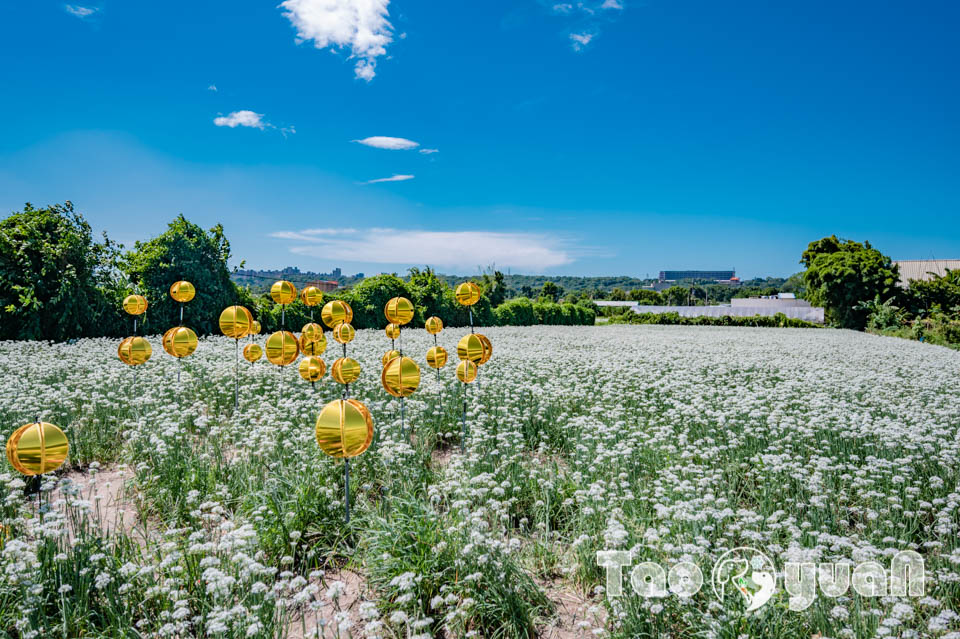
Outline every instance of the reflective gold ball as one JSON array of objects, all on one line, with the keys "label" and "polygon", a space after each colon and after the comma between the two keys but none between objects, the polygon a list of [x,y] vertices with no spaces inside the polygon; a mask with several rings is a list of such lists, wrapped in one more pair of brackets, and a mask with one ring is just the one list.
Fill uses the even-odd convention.
[{"label": "reflective gold ball", "polygon": [[431,368],[438,369],[443,368],[447,362],[448,356],[447,351],[442,347],[438,346],[434,346],[427,351],[426,358],[427,363]]},{"label": "reflective gold ball", "polygon": [[309,322],[302,327],[301,332],[301,341],[315,341],[321,339],[325,339],[323,328],[318,324],[313,322]]},{"label": "reflective gold ball", "polygon": [[385,327],[385,333],[388,338],[392,340],[397,339],[400,335],[401,331],[400,324],[390,323]]},{"label": "reflective gold ball", "polygon": [[249,310],[242,306],[229,306],[222,311],[219,318],[219,327],[222,333],[226,336],[235,339],[240,339],[247,336],[252,332],[254,320]]},{"label": "reflective gold ball", "polygon": [[263,356],[263,352],[260,346],[254,343],[249,343],[243,347],[243,357],[250,362],[256,362]]},{"label": "reflective gold ball", "polygon": [[359,455],[366,451],[373,439],[373,419],[368,409],[356,399],[341,400],[333,401],[324,406],[316,420],[315,434],[318,445],[325,454],[337,458],[347,458]]},{"label": "reflective gold ball", "polygon": [[474,363],[479,363],[484,354],[484,347],[483,342],[477,334],[467,334],[459,340],[457,347],[457,353],[460,360],[468,360]]},{"label": "reflective gold ball", "polygon": [[145,296],[134,294],[129,295],[123,300],[122,305],[124,311],[131,315],[140,315],[146,311],[148,304]]},{"label": "reflective gold ball", "polygon": [[61,429],[51,423],[39,422],[21,426],[9,438],[6,445],[6,455],[10,463],[18,472],[29,476],[45,474],[56,470],[65,462],[69,451],[69,444],[66,436]]},{"label": "reflective gold ball", "polygon": [[407,397],[414,393],[420,384],[420,369],[413,359],[406,357],[395,357],[388,362],[381,374],[381,381],[384,388],[388,393],[396,397]]},{"label": "reflective gold ball", "polygon": [[262,329],[262,327],[259,321],[254,320],[251,329],[251,334],[258,335],[259,335]]},{"label": "reflective gold ball", "polygon": [[353,318],[353,310],[347,302],[340,300],[333,300],[325,304],[321,312],[321,319],[328,327],[333,328],[341,323],[350,323]]},{"label": "reflective gold ball", "polygon": [[292,303],[297,298],[297,289],[290,281],[281,280],[274,283],[271,287],[270,294],[272,298],[276,303],[284,305]]},{"label": "reflective gold ball", "polygon": [[323,293],[317,286],[310,285],[302,289],[300,296],[303,303],[308,306],[316,306],[322,301]]},{"label": "reflective gold ball", "polygon": [[195,297],[196,291],[192,283],[185,281],[178,281],[171,285],[169,291],[170,295],[175,301],[183,303],[191,301]]},{"label": "reflective gold ball", "polygon": [[457,364],[456,373],[458,380],[464,383],[470,383],[476,380],[478,369],[477,365],[467,359]]},{"label": "reflective gold ball", "polygon": [[476,334],[481,341],[483,345],[483,355],[480,360],[481,361],[475,362],[479,365],[482,365],[488,362],[492,355],[492,344],[488,338],[484,335],[480,334]]},{"label": "reflective gold ball", "polygon": [[455,298],[458,303],[464,306],[471,306],[475,304],[479,301],[481,294],[479,287],[475,283],[467,281],[458,285],[455,290]]},{"label": "reflective gold ball", "polygon": [[324,375],[326,371],[326,365],[324,361],[318,357],[314,356],[306,356],[300,361],[299,368],[299,373],[301,377],[307,381],[315,382],[321,379]]},{"label": "reflective gold ball", "polygon": [[393,359],[400,356],[399,351],[395,350],[389,350],[385,352],[381,359],[382,363],[384,367]]},{"label": "reflective gold ball", "polygon": [[346,344],[354,339],[356,332],[350,323],[341,323],[334,326],[333,335],[335,341],[342,344]]},{"label": "reflective gold ball", "polygon": [[331,367],[331,377],[338,383],[346,385],[354,382],[360,377],[361,371],[361,367],[357,361],[348,357],[342,357],[334,361]]},{"label": "reflective gold ball", "polygon": [[169,355],[174,356],[174,354],[171,348],[172,342],[172,338],[173,332],[179,327],[172,327],[166,331],[162,337],[161,342],[163,348]]},{"label": "reflective gold ball", "polygon": [[414,307],[411,301],[404,297],[394,297],[387,302],[384,308],[384,315],[389,322],[401,325],[405,325],[413,319],[415,311]]},{"label": "reflective gold ball", "polygon": [[299,344],[295,335],[288,331],[278,331],[268,336],[265,345],[265,353],[267,360],[276,365],[281,366],[285,366],[290,364],[296,360],[299,353]]},{"label": "reflective gold ball", "polygon": [[438,334],[442,331],[443,327],[443,322],[439,317],[433,316],[426,320],[425,325],[425,330],[430,334],[434,335]]},{"label": "reflective gold ball", "polygon": [[299,342],[300,350],[302,354],[307,355],[318,356],[323,354],[327,347],[327,340],[324,334],[320,339],[312,341],[306,341],[302,335],[301,336]]},{"label": "reflective gold ball", "polygon": [[192,354],[196,349],[198,345],[198,340],[197,335],[190,329],[182,326],[170,328],[164,336],[164,346],[166,351],[173,356],[177,358],[183,358]]},{"label": "reflective gold ball", "polygon": [[126,364],[133,366],[142,364],[149,360],[152,354],[152,348],[148,341],[142,337],[137,336],[124,339],[120,344],[118,348],[118,357]]}]

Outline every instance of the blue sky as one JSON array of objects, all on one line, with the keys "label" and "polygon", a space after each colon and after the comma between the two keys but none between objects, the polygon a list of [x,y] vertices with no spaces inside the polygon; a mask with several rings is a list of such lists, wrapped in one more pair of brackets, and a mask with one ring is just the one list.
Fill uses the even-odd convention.
[{"label": "blue sky", "polygon": [[523,273],[647,275],[668,268],[736,268],[741,276],[789,275],[808,241],[830,234],[869,241],[894,258],[960,258],[960,148],[957,27],[960,7],[955,1],[895,2],[594,0],[582,3],[526,1],[472,3],[393,0],[315,0],[145,3],[104,0],[68,4],[37,0],[5,4],[0,30],[0,211],[71,199],[93,224],[125,244],[157,234],[179,212],[205,226],[223,222],[235,254],[250,267],[377,272],[429,264],[444,272],[470,273],[488,265]]}]

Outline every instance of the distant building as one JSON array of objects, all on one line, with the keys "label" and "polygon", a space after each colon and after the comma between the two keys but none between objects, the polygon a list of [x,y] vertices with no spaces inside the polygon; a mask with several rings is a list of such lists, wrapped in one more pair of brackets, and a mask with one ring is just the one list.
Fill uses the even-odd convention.
[{"label": "distant building", "polygon": [[947,270],[955,270],[960,269],[960,259],[942,259],[938,260],[897,260],[892,263],[899,267],[900,277],[899,285],[904,288],[908,288],[911,281],[929,281],[935,276],[941,276],[945,275]]},{"label": "distant building", "polygon": [[701,271],[697,270],[670,270],[659,272],[659,282],[673,282],[683,280],[729,281],[734,280],[738,281],[734,270]]},{"label": "distant building", "polygon": [[782,293],[777,295],[770,296],[743,298],[732,298],[730,306],[734,308],[774,309],[797,308],[811,308],[811,304],[807,300],[797,299],[792,293]]},{"label": "distant building", "polygon": [[315,286],[324,292],[330,292],[335,290],[339,287],[339,283],[334,280],[317,280],[309,283],[309,284]]},{"label": "distant building", "polygon": [[340,267],[335,267],[337,268],[334,268],[331,274],[333,279],[338,279],[342,277],[342,272]]}]

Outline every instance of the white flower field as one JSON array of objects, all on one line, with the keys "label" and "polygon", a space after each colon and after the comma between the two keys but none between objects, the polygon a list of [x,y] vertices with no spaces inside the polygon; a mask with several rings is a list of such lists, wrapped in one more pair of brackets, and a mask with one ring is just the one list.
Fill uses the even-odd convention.
[{"label": "white flower field", "polygon": [[[960,352],[909,341],[836,330],[646,326],[483,328],[495,351],[467,392],[465,452],[461,453],[461,389],[450,361],[438,381],[423,359],[434,339],[422,330],[403,331],[404,352],[420,363],[423,382],[404,407],[408,438],[401,435],[400,404],[380,387],[381,356],[390,343],[381,331],[359,331],[347,351],[363,365],[363,375],[350,391],[373,412],[376,434],[369,451],[351,461],[351,521],[345,524],[343,462],[324,456],[313,438],[319,408],[341,393],[328,374],[314,389],[290,367],[240,361],[240,407],[234,411],[234,341],[206,337],[181,369],[152,336],[153,357],[135,370],[117,360],[117,340],[87,339],[71,344],[0,342],[3,436],[38,417],[62,427],[70,439],[70,460],[57,474],[45,476],[41,506],[9,465],[0,474],[0,637],[385,637],[613,637],[796,638],[960,637]],[[822,594],[804,611],[789,610],[782,573],[786,561],[889,563],[904,548],[918,551],[925,561],[924,596]],[[667,567],[686,560],[702,568],[704,587],[692,597],[640,598],[625,579],[623,595],[608,598],[596,551],[633,548],[635,556]],[[732,599],[719,600],[710,585],[711,567],[726,550],[743,546],[763,551],[779,569],[779,589],[767,605],[750,613]],[[106,503],[91,492],[108,472],[122,476],[127,514],[105,523]],[[439,340],[452,354],[463,329],[445,329]],[[323,359],[331,364],[340,347],[332,342]]]}]

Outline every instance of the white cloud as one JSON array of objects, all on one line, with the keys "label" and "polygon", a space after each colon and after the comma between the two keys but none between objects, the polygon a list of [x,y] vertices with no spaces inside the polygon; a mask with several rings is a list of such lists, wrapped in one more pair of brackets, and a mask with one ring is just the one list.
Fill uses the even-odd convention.
[{"label": "white cloud", "polygon": [[369,81],[374,77],[377,58],[386,54],[386,46],[392,42],[392,26],[388,20],[388,10],[389,0],[284,0],[279,6],[284,9],[284,15],[296,29],[298,41],[313,41],[314,46],[319,49],[331,48],[335,49],[350,48],[351,58],[356,58],[355,69],[356,77]]},{"label": "white cloud", "polygon": [[214,119],[215,126],[224,126],[232,128],[239,126],[244,127],[256,128],[262,130],[266,128],[269,124],[263,121],[263,114],[259,114],[249,110],[242,110],[233,112],[226,116],[219,116]]},{"label": "white cloud", "polygon": [[295,239],[307,242],[290,247],[292,253],[348,261],[387,264],[428,264],[446,267],[473,267],[477,265],[495,263],[500,267],[538,271],[571,263],[573,259],[560,239],[548,235],[516,232],[402,230],[382,228],[351,229],[349,233],[334,229],[325,234],[318,233],[324,229],[312,229],[314,235],[308,235],[307,231],[271,233],[272,238]]},{"label": "white cloud", "polygon": [[390,177],[374,179],[363,182],[363,184],[370,184],[386,182],[390,182],[405,181],[410,180],[415,178],[415,175],[395,174]]},{"label": "white cloud", "polygon": [[382,136],[373,136],[358,140],[353,141],[363,145],[381,149],[394,150],[409,150],[421,146],[416,142],[402,138]]},{"label": "white cloud", "polygon": [[66,4],[65,6],[65,10],[72,15],[73,15],[82,19],[90,16],[99,11],[99,9],[77,5]]},{"label": "white cloud", "polygon": [[612,9],[619,10],[623,9],[623,4],[621,0],[604,0],[603,4],[601,5],[601,9]]},{"label": "white cloud", "polygon": [[572,46],[575,51],[580,51],[587,46],[594,36],[594,34],[584,32],[586,33],[572,33],[568,35],[572,41]]},{"label": "white cloud", "polygon": [[212,84],[207,87],[207,90],[215,92],[219,91],[215,84]]},{"label": "white cloud", "polygon": [[566,3],[559,4],[554,4],[552,8],[553,12],[564,14],[568,14],[572,12],[574,8],[572,4]]},{"label": "white cloud", "polygon": [[432,154],[437,153],[440,151],[437,149],[428,148],[424,148],[419,150],[419,153],[424,154]]}]

